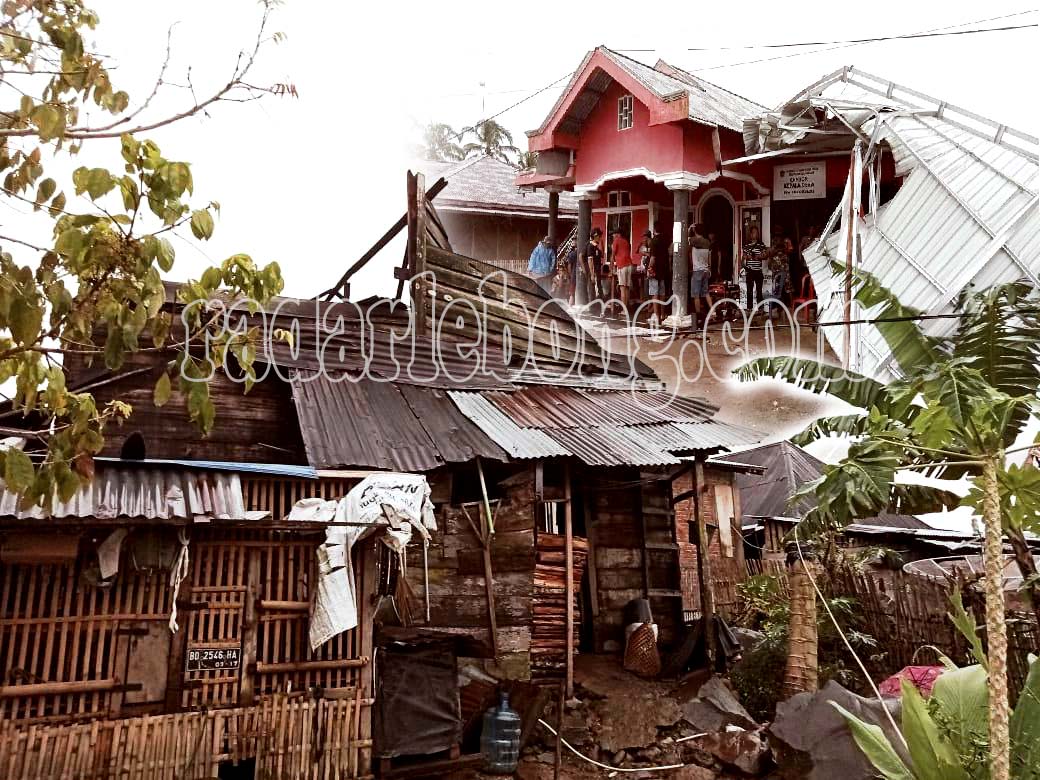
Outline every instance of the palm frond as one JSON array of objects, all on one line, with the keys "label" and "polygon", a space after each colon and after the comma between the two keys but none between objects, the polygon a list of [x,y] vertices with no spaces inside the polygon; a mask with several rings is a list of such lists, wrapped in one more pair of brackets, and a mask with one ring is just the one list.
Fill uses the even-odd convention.
[{"label": "palm frond", "polygon": [[790,441],[799,446],[804,446],[818,439],[833,436],[856,436],[865,434],[867,430],[868,416],[860,414],[853,414],[820,418],[814,421],[801,432],[791,437]]},{"label": "palm frond", "polygon": [[733,372],[742,381],[752,381],[762,378],[777,378],[796,386],[816,393],[833,395],[856,407],[869,409],[876,404],[884,392],[884,385],[873,379],[842,368],[809,359],[782,356],[756,359],[737,367]]},{"label": "palm frond", "polygon": [[[876,319],[875,326],[885,340],[897,364],[904,375],[909,375],[931,367],[941,356],[939,341],[924,334],[915,318],[921,314],[920,310],[902,304],[894,293],[886,287],[872,274],[861,269],[854,269],[854,299],[867,309],[876,309],[872,316]],[[845,273],[844,264],[834,263],[832,267],[836,273]]]},{"label": "palm frond", "polygon": [[[952,348],[954,357],[972,361],[970,365],[995,389],[1011,397],[1035,397],[1040,389],[1040,297],[1032,285],[1025,281],[1004,284],[964,296],[959,304],[963,314]],[[1014,413],[1005,438],[1006,445],[1014,441],[1028,417],[1028,409],[1023,404]]]}]

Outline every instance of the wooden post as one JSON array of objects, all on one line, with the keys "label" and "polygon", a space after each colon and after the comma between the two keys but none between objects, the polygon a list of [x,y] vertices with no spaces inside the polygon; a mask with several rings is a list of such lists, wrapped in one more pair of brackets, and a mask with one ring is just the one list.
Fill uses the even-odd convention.
[{"label": "wooden post", "polygon": [[565,537],[565,597],[566,601],[565,614],[566,648],[566,698],[573,698],[574,656],[573,638],[574,632],[574,604],[573,537],[571,496],[572,497],[570,466],[569,462],[564,462],[565,500],[564,525]]},{"label": "wooden post", "polygon": [[554,765],[554,780],[559,780],[561,775],[562,759],[562,737],[564,713],[565,693],[564,687],[562,685],[559,690],[557,711],[556,734]]},{"label": "wooden post", "polygon": [[673,284],[672,288],[674,296],[672,314],[676,317],[685,317],[688,312],[689,286],[689,237],[688,239],[690,192],[686,189],[677,188],[673,190],[674,225],[672,230],[680,232],[678,237],[673,234],[673,245],[676,251],[672,261]]},{"label": "wooden post", "polygon": [[587,252],[591,231],[592,201],[583,197],[578,204],[578,217],[576,237],[576,251],[578,260],[577,265],[575,283],[575,304],[579,306],[589,303],[590,289],[594,281],[594,277],[590,278]]},{"label": "wooden post", "polygon": [[[376,592],[376,560],[375,543],[365,541],[358,555],[361,566],[360,586],[358,595],[359,613],[358,635],[359,641],[358,651],[361,656],[370,660],[359,672],[359,695],[361,699],[371,702],[375,697],[375,674],[373,658],[374,604],[373,597]],[[357,732],[358,738],[362,745],[370,745],[372,737],[372,706],[367,704],[364,713],[359,707],[356,716],[359,720]],[[370,772],[372,755],[371,747],[363,747],[358,749],[358,775],[366,775]]]},{"label": "wooden post", "polygon": [[261,585],[260,564],[260,549],[251,547],[248,551],[248,563],[242,630],[242,652],[240,670],[240,681],[239,700],[240,706],[251,706],[255,701],[255,691],[258,624],[258,609]]},{"label": "wooden post", "polygon": [[705,482],[703,461],[698,457],[693,470],[694,512],[697,534],[698,580],[701,603],[701,608],[705,629],[705,644],[709,668],[713,670],[715,659],[715,636],[714,625],[715,607],[712,586],[709,544],[703,501]]},{"label": "wooden post", "polygon": [[193,614],[191,608],[195,571],[195,561],[191,561],[188,573],[180,585],[177,596],[179,630],[171,635],[164,706],[165,713],[182,711],[182,693],[184,684],[186,651]]},{"label": "wooden post", "polygon": [[419,173],[409,180],[409,224],[411,231],[409,236],[411,256],[410,268],[412,272],[411,287],[411,296],[414,312],[416,332],[421,335],[426,334],[426,315],[425,311],[428,296],[426,286],[421,278],[425,270],[427,242],[426,229],[426,204],[424,175]]},{"label": "wooden post", "polygon": [[548,220],[547,234],[554,251],[558,248],[558,225],[559,191],[553,189],[549,191]]}]

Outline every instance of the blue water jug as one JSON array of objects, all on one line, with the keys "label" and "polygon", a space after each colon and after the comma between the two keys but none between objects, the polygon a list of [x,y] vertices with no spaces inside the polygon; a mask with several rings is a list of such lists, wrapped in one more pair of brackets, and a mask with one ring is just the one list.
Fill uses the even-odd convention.
[{"label": "blue water jug", "polygon": [[484,770],[489,773],[510,775],[516,771],[519,759],[521,731],[521,718],[509,705],[509,693],[502,691],[500,695],[498,706],[490,708],[484,713],[481,740],[481,749],[485,759]]}]

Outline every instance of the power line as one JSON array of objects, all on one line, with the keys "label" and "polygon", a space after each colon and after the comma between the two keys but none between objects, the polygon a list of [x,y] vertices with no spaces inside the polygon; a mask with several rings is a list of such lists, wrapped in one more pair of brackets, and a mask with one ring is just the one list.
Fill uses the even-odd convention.
[{"label": "power line", "polygon": [[902,40],[960,35],[1015,30],[1039,27],[1038,23],[1026,24],[964,30],[956,30],[941,32],[927,32],[856,39],[768,44],[759,44],[743,46],[721,47],[688,48],[687,51],[708,51],[741,50],[761,48],[784,48],[841,44],[856,45],[883,41]]},{"label": "power line", "polygon": [[[701,72],[710,70],[769,62],[789,58],[838,50],[855,46],[864,45],[863,43],[842,43],[827,48],[808,51],[801,51],[770,57],[761,58],[753,60],[705,67],[693,69],[693,72]],[[954,24],[908,34],[904,36],[893,36],[893,38],[901,37],[916,36],[954,30],[959,27],[964,27],[969,25],[982,24],[1022,15],[1030,12],[1017,12],[1017,13]],[[987,31],[996,28],[986,28]]]}]

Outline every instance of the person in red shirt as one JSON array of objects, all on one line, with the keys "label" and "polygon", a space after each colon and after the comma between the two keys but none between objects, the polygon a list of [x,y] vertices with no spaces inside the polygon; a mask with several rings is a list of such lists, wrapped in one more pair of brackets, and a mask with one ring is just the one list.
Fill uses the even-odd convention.
[{"label": "person in red shirt", "polygon": [[626,313],[628,312],[630,292],[633,275],[633,261],[629,242],[622,234],[620,227],[616,227],[613,232],[613,236],[611,254],[616,272],[619,287],[622,306]]}]

